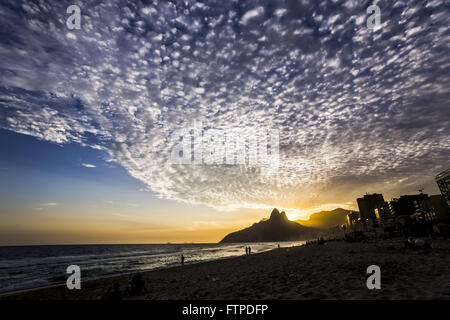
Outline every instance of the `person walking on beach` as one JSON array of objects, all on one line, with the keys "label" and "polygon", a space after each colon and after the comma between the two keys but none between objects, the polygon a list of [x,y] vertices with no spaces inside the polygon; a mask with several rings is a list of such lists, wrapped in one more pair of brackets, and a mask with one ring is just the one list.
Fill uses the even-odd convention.
[{"label": "person walking on beach", "polygon": [[248,253],[250,256],[251,252],[251,247],[249,245],[248,249]]},{"label": "person walking on beach", "polygon": [[184,261],[185,259],[184,255],[181,255],[181,264],[184,265]]},{"label": "person walking on beach", "polygon": [[245,254],[248,255],[248,248],[249,247],[245,246]]}]

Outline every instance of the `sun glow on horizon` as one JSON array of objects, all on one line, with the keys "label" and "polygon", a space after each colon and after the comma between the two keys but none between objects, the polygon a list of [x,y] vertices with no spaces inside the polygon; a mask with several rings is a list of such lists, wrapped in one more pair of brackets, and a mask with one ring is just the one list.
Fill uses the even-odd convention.
[{"label": "sun glow on horizon", "polygon": [[302,220],[309,220],[310,216],[315,213],[322,211],[330,211],[335,209],[340,208],[348,210],[352,209],[352,206],[348,204],[335,203],[331,203],[329,204],[325,204],[317,206],[307,209],[301,209],[281,208],[277,208],[281,211],[285,211],[286,213],[287,218],[291,221]]}]

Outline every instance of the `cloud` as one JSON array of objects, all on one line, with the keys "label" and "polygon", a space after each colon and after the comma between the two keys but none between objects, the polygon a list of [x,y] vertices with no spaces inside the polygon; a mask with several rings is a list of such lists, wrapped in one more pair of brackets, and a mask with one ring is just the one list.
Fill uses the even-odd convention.
[{"label": "cloud", "polygon": [[[354,190],[409,188],[410,184],[420,184],[443,168],[450,156],[450,126],[448,112],[450,69],[448,22],[449,10],[444,1],[433,0],[426,6],[420,0],[410,0],[401,2],[379,1],[384,25],[376,32],[365,27],[366,2],[353,1],[344,7],[337,1],[258,1],[257,7],[241,2],[200,3],[163,1],[146,6],[139,2],[118,0],[108,3],[82,3],[81,30],[67,30],[62,15],[66,8],[64,2],[37,1],[23,7],[17,1],[2,1],[0,13],[2,33],[0,40],[0,127],[44,140],[63,144],[72,142],[104,151],[109,159],[123,166],[131,176],[142,181],[159,197],[195,204],[203,204],[222,209],[307,206],[314,207],[330,202],[343,203]],[[247,166],[174,165],[169,161],[174,142],[169,139],[174,131],[192,126],[195,121],[202,121],[205,127],[229,132],[235,128],[249,130],[276,128],[280,131],[280,158],[278,175],[266,177],[255,168]]]},{"label": "cloud", "polygon": [[252,19],[256,17],[258,17],[264,14],[264,7],[257,7],[257,8],[247,11],[242,17],[240,21],[240,23],[245,25],[246,24]]},{"label": "cloud", "polygon": [[83,163],[81,164],[83,167],[90,168],[95,168],[96,166],[92,164]]},{"label": "cloud", "polygon": [[43,203],[39,204],[40,206],[45,207],[51,207],[58,206],[61,204],[54,202],[46,202],[48,203]]}]

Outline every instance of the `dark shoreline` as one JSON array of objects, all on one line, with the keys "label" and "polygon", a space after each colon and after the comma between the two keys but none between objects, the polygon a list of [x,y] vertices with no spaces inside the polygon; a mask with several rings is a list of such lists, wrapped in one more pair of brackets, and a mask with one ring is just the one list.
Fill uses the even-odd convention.
[{"label": "dark shoreline", "polygon": [[[153,268],[148,270],[135,272],[126,272],[110,274],[102,275],[90,278],[82,282],[95,281],[125,276],[130,276],[138,274],[174,268],[181,267],[180,263],[176,263],[172,264]],[[37,287],[23,288],[16,290],[8,291],[4,292],[0,292],[0,300],[2,296],[19,294],[26,293],[29,291],[44,290],[50,288],[65,286],[66,280],[69,275],[66,276],[62,276],[59,278],[64,278],[64,281],[60,281]],[[188,261],[184,265],[192,265],[205,263],[236,258],[241,257],[241,255],[237,255],[235,256],[221,257],[199,261],[192,262]],[[181,245],[209,245],[213,244],[214,245],[219,243],[189,243]],[[273,248],[258,252],[252,254],[258,254],[277,249],[274,246]],[[232,244],[241,245],[245,245],[242,243],[227,243],[226,245]],[[306,242],[302,240],[298,240],[299,243],[304,242]],[[260,244],[263,242],[253,242]],[[98,246],[96,243],[92,246]],[[105,246],[109,246],[109,244],[105,244]],[[290,240],[288,243],[292,243]],[[279,242],[279,243],[283,244],[283,242]],[[54,246],[60,246],[59,244]],[[79,246],[78,244],[73,246]],[[252,242],[249,243],[251,246]],[[147,244],[141,244],[144,245],[149,245]],[[90,246],[91,244],[86,245]],[[300,245],[304,245],[304,243]]]},{"label": "dark shoreline", "polygon": [[[364,243],[351,243],[337,241],[286,248],[276,249],[248,256],[241,256],[147,271],[140,273],[149,291],[137,296],[128,296],[124,293],[124,299],[175,300],[226,300],[245,299],[249,300],[282,299],[290,300],[329,299],[389,299],[398,300],[421,299],[426,300],[433,299],[450,300],[450,280],[448,276],[450,269],[450,240],[432,240],[432,250],[412,250],[404,248],[403,239],[390,239],[388,240],[375,240]],[[125,292],[130,274],[83,281],[80,290],[69,291],[64,284],[1,294],[0,300],[97,300],[103,298],[107,290],[117,283],[121,292]],[[375,264],[380,265],[382,290],[369,290],[366,286],[366,267]]]}]

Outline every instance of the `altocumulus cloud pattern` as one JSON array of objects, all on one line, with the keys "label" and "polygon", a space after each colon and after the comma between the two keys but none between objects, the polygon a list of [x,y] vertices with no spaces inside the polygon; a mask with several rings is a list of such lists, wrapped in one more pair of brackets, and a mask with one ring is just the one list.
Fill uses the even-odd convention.
[{"label": "altocumulus cloud pattern", "polygon": [[[288,206],[320,191],[358,181],[362,184],[386,181],[395,186],[405,176],[418,179],[425,174],[431,175],[450,155],[449,97],[450,67],[450,3],[442,0],[376,1],[381,10],[381,26],[375,30],[367,29],[367,9],[372,1],[305,1],[152,1],[5,1],[0,3],[0,127],[60,144],[77,143],[102,150],[160,197],[226,209],[243,207],[258,208],[281,203]],[[204,127],[226,130],[233,128],[277,128],[280,132],[280,156],[279,171],[276,177],[262,178],[257,168],[216,165],[172,165],[169,160],[173,143],[169,138],[174,130],[192,125],[196,121],[202,121]],[[81,7],[81,30],[70,30],[66,27],[67,9],[72,3]]]}]

